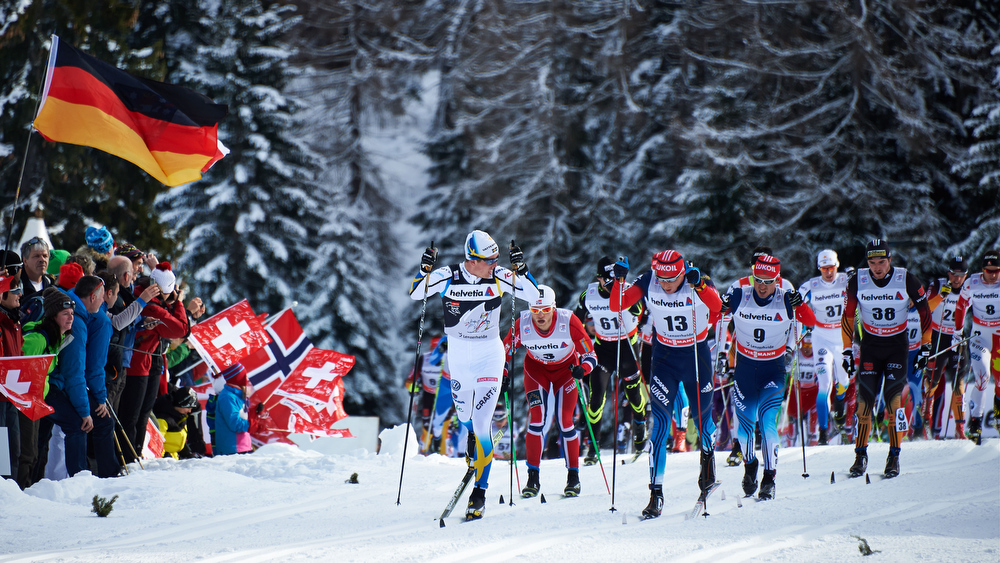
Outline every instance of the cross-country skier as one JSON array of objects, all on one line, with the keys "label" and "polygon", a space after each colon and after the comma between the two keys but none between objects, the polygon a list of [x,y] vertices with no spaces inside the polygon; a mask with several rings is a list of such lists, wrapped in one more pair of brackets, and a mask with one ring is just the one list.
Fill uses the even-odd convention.
[{"label": "cross-country skier", "polygon": [[707,343],[711,315],[718,314],[723,303],[711,280],[692,265],[686,265],[683,256],[673,249],[656,253],[652,258],[651,271],[640,276],[633,285],[626,287],[619,303],[619,289],[628,271],[627,261],[618,261],[614,267],[615,280],[610,293],[611,310],[616,312],[632,306],[644,299],[654,331],[649,390],[653,419],[650,455],[651,478],[649,503],[642,513],[645,518],[658,517],[662,510],[663,499],[662,486],[672,409],[680,382],[687,392],[693,419],[697,421],[701,445],[701,468],[698,481],[701,490],[706,491],[715,481],[715,468],[712,436],[716,428],[711,413],[713,390],[712,361]]},{"label": "cross-country skier", "polygon": [[421,259],[420,271],[411,284],[410,295],[414,301],[436,293],[441,295],[444,308],[444,323],[449,345],[449,364],[452,382],[452,395],[459,420],[475,437],[475,452],[470,452],[476,472],[475,485],[470,497],[466,514],[468,519],[480,519],[485,511],[485,496],[492,459],[493,445],[491,433],[492,416],[500,393],[505,361],[505,353],[499,330],[502,293],[513,291],[513,296],[532,302],[539,297],[537,284],[525,265],[522,251],[516,245],[509,248],[513,271],[498,266],[499,246],[487,233],[476,229],[467,236],[465,244],[465,261],[435,269],[436,249],[427,247]]},{"label": "cross-country skier", "polygon": [[780,261],[772,255],[759,256],[753,268],[752,288],[732,288],[724,300],[733,317],[735,342],[737,354],[734,376],[735,381],[733,397],[739,423],[737,438],[743,448],[745,471],[742,485],[745,495],[750,496],[758,489],[757,472],[759,464],[753,446],[755,424],[759,424],[762,436],[761,453],[764,460],[764,470],[758,498],[762,500],[772,499],[775,494],[775,481],[778,445],[777,419],[784,395],[786,354],[793,316],[808,327],[815,326],[816,319],[811,309],[803,303],[801,295],[793,289],[779,288]]},{"label": "cross-country skier", "polygon": [[[430,340],[428,353],[422,353],[416,364],[419,371],[415,374],[412,370],[405,383],[407,389],[413,393],[420,389],[421,394],[418,406],[421,415],[422,429],[420,442],[423,453],[427,454],[437,451],[432,446],[432,414],[435,409],[436,398],[440,380],[444,374],[444,350],[446,350],[446,336],[442,346],[442,337],[434,336]],[[439,443],[440,437],[440,427],[438,428],[437,438]],[[447,392],[450,397],[450,388]]]},{"label": "cross-country skier", "polygon": [[[868,268],[862,268],[848,281],[846,306],[842,320],[844,367],[848,372],[853,371],[855,364],[852,343],[855,331],[855,314],[861,319],[860,368],[857,376],[858,394],[855,446],[856,459],[849,471],[850,477],[860,477],[867,469],[867,448],[872,420],[872,413],[880,387],[891,414],[896,414],[901,407],[901,392],[907,385],[908,358],[907,311],[912,300],[920,315],[922,339],[921,358],[925,360],[929,354],[930,314],[924,289],[915,276],[902,268],[892,266],[889,245],[881,239],[874,239],[866,245],[866,257]],[[890,446],[884,473],[888,479],[899,474],[900,433],[892,423],[889,429]]]},{"label": "cross-country skier", "polygon": [[[963,382],[956,377],[958,358],[962,351],[951,347],[955,327],[954,316],[960,293],[967,278],[968,262],[958,255],[949,261],[947,277],[933,280],[928,286],[928,305],[931,311],[931,341],[930,356],[941,353],[928,361],[923,376],[924,395],[923,400],[923,433],[929,438],[933,432],[934,408],[935,397],[939,395],[946,381],[952,384],[953,388],[959,388]],[[953,394],[952,408],[956,421],[963,420],[961,390]],[[948,411],[949,407],[942,404],[942,410]],[[944,414],[945,421],[949,415]]]},{"label": "cross-country skier", "polygon": [[[955,310],[955,335],[968,334],[972,337],[969,343],[969,355],[972,371],[972,379],[966,390],[965,400],[970,417],[967,436],[977,444],[981,444],[981,429],[984,409],[992,402],[996,411],[1000,406],[1000,390],[996,387],[1000,373],[1000,309],[1000,253],[996,250],[990,250],[983,257],[982,272],[971,275],[962,289]],[[971,332],[964,332],[966,310],[971,311]],[[990,394],[995,395],[990,402]]]},{"label": "cross-country skier", "polygon": [[540,490],[539,471],[542,452],[546,397],[551,385],[555,396],[555,407],[568,473],[564,493],[568,498],[580,495],[579,464],[580,438],[574,423],[574,414],[578,399],[577,380],[592,372],[597,366],[596,354],[582,322],[567,309],[557,308],[554,291],[549,286],[539,285],[540,297],[529,304],[529,310],[521,312],[505,342],[509,359],[517,348],[523,346],[527,351],[524,363],[524,379],[525,397],[530,411],[526,438],[528,479],[521,496],[527,498],[536,496]]},{"label": "cross-country skier", "polygon": [[[593,319],[596,336],[595,348],[598,366],[589,376],[590,395],[585,415],[589,418],[597,443],[601,440],[600,431],[604,405],[611,375],[616,372],[616,363],[620,360],[617,371],[625,386],[625,393],[633,412],[633,441],[636,451],[643,450],[646,442],[645,408],[646,400],[641,391],[642,381],[634,346],[638,338],[638,320],[642,312],[642,305],[638,303],[620,314],[610,309],[611,287],[613,280],[613,265],[610,258],[603,257],[599,260],[597,281],[591,283],[581,295],[574,314],[582,320],[588,312]],[[584,461],[586,466],[597,463],[597,444],[591,443]],[[610,402],[617,409],[618,397]],[[619,317],[623,324],[619,328]],[[611,432],[616,435],[617,428]]]},{"label": "cross-country skier", "polygon": [[[725,359],[719,357],[719,362],[723,364],[719,366],[720,370],[727,367],[731,370],[735,366],[736,354],[735,348],[731,346],[733,325],[731,314],[724,308],[720,320],[716,324],[717,339],[721,342],[726,342],[730,345],[723,344],[719,346],[720,351],[726,351]],[[752,275],[754,265],[759,257],[774,255],[770,246],[757,246],[752,250],[751,257],[748,264],[751,270],[751,275],[740,278],[732,283],[726,293],[730,293],[737,288],[744,288],[745,292],[753,288]],[[740,442],[734,439],[732,450],[727,459],[727,465],[732,466],[738,466],[743,459]],[[784,290],[794,290],[793,283],[779,275],[777,285]],[[759,427],[756,432],[757,440],[760,440]],[[733,434],[737,434],[738,428],[733,428]]]},{"label": "cross-country skier", "polygon": [[817,266],[822,275],[811,278],[799,287],[804,302],[813,310],[817,320],[816,327],[812,335],[812,347],[815,352],[817,391],[816,405],[819,430],[818,445],[828,445],[828,423],[830,412],[830,393],[833,389],[834,418],[839,428],[846,423],[844,399],[850,382],[847,373],[842,366],[843,344],[840,325],[846,295],[847,275],[837,271],[840,265],[837,253],[831,249],[821,250],[817,257]]}]

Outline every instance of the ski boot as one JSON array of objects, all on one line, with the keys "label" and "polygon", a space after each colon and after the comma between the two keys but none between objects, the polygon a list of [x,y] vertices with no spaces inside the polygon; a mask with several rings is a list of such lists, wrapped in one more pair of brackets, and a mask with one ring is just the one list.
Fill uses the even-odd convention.
[{"label": "ski boot", "polygon": [[588,446],[588,450],[583,462],[585,466],[591,466],[595,465],[599,462],[598,453],[592,441]]},{"label": "ski boot", "polygon": [[643,451],[646,445],[648,436],[645,420],[635,420],[633,430],[633,443],[636,453]]},{"label": "ski boot", "polygon": [[727,459],[727,464],[730,466],[739,466],[743,459],[740,445],[738,441],[734,440],[732,450]]},{"label": "ski boot", "polygon": [[429,453],[427,454],[440,454],[441,450],[441,442],[442,440],[440,436],[432,437]]},{"label": "ski boot", "polygon": [[485,513],[486,490],[475,486],[469,498],[468,505],[466,512],[466,521],[472,520],[481,519]]},{"label": "ski boot", "polygon": [[828,445],[827,428],[820,428],[819,430],[818,445],[823,446]]},{"label": "ski boot", "polygon": [[759,458],[755,458],[755,460],[744,463],[745,471],[742,483],[743,490],[746,497],[751,497],[757,489],[758,484],[757,477],[757,472],[759,464]]},{"label": "ski boot", "polygon": [[1000,396],[994,396],[994,403],[992,415],[993,415],[993,422],[999,433],[1000,431]]},{"label": "ski boot", "polygon": [[865,472],[867,468],[867,463],[868,459],[866,447],[855,448],[856,456],[856,460],[849,470],[849,477],[854,478],[862,476]]},{"label": "ski boot", "polygon": [[761,480],[758,495],[758,500],[770,500],[774,498],[775,494],[775,483],[774,479],[776,472],[775,470],[764,470],[762,479]]},{"label": "ski boot", "polygon": [[529,468],[527,482],[521,493],[521,498],[531,498],[536,497],[540,489],[539,476],[539,469]]},{"label": "ski boot", "polygon": [[579,470],[568,470],[567,481],[564,491],[564,497],[579,497],[581,490],[581,486],[579,478]]},{"label": "ski boot", "polygon": [[673,433],[673,453],[681,453],[689,451],[687,439],[686,435],[687,433],[685,428],[676,428]]},{"label": "ski boot", "polygon": [[650,485],[649,487],[651,492],[650,496],[650,500],[647,506],[643,509],[642,513],[643,519],[649,519],[658,517],[661,515],[663,504],[662,485]]},{"label": "ski boot", "polygon": [[892,478],[899,475],[899,456],[900,448],[890,448],[883,474],[884,478]]},{"label": "ski boot", "polygon": [[981,435],[982,417],[971,417],[969,421],[968,429],[966,432],[966,437],[972,441],[977,445],[982,445]]},{"label": "ski boot", "polygon": [[699,487],[702,492],[707,491],[716,481],[715,463],[714,452],[710,451],[702,450],[700,461],[700,472],[698,481]]}]

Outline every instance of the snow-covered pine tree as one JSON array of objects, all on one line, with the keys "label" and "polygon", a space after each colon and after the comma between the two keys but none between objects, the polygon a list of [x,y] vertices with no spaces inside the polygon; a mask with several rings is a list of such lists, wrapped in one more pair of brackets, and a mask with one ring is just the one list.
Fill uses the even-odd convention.
[{"label": "snow-covered pine tree", "polygon": [[215,165],[201,181],[173,188],[158,200],[163,219],[187,235],[179,267],[212,311],[247,298],[256,311],[275,313],[295,300],[310,301],[316,297],[299,292],[315,257],[316,202],[311,192],[315,159],[299,135],[301,103],[282,92],[295,70],[288,62],[292,52],[280,39],[297,20],[291,7],[252,0],[221,2],[192,0],[173,6],[172,25],[167,27],[168,60],[176,66],[170,71],[170,81],[183,84],[229,106],[229,115],[220,125],[220,139],[232,152]]}]

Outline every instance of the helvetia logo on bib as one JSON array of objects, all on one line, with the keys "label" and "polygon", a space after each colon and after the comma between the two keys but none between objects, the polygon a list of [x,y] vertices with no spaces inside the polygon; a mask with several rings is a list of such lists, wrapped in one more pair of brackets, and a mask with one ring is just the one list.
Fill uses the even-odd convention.
[{"label": "helvetia logo on bib", "polygon": [[495,296],[494,291],[493,293],[492,288],[487,288],[486,292],[486,296],[491,297]]},{"label": "helvetia logo on bib", "polygon": [[901,301],[905,299],[904,298],[899,291],[896,294],[896,299]]},{"label": "helvetia logo on bib", "polygon": [[775,316],[774,321],[783,321],[783,319],[780,315],[780,313],[777,313]]}]

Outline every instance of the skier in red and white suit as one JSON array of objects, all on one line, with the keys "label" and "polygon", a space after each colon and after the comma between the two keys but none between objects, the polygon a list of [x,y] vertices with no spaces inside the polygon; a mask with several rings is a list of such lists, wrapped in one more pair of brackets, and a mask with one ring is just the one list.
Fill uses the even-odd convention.
[{"label": "skier in red and white suit", "polygon": [[529,310],[522,312],[505,340],[508,365],[514,351],[523,346],[527,351],[524,363],[524,384],[526,400],[529,408],[529,421],[526,439],[527,453],[528,479],[521,496],[528,499],[539,493],[539,467],[542,453],[546,395],[551,388],[555,394],[555,401],[568,474],[564,494],[569,498],[580,494],[579,465],[580,438],[574,424],[574,413],[578,400],[577,380],[589,374],[598,364],[591,340],[582,322],[569,310],[556,307],[555,294],[549,286],[539,285],[539,298],[529,303]]},{"label": "skier in red and white suit", "polygon": [[969,354],[972,371],[972,380],[965,393],[966,409],[971,416],[966,436],[981,445],[981,426],[985,407],[990,401],[990,378],[994,380],[993,398],[994,412],[1000,410],[1000,388],[996,379],[1000,371],[1000,253],[996,250],[990,250],[984,255],[982,272],[971,275],[963,286],[955,310],[955,337],[962,335],[967,308],[971,310],[971,339],[969,343]]}]

